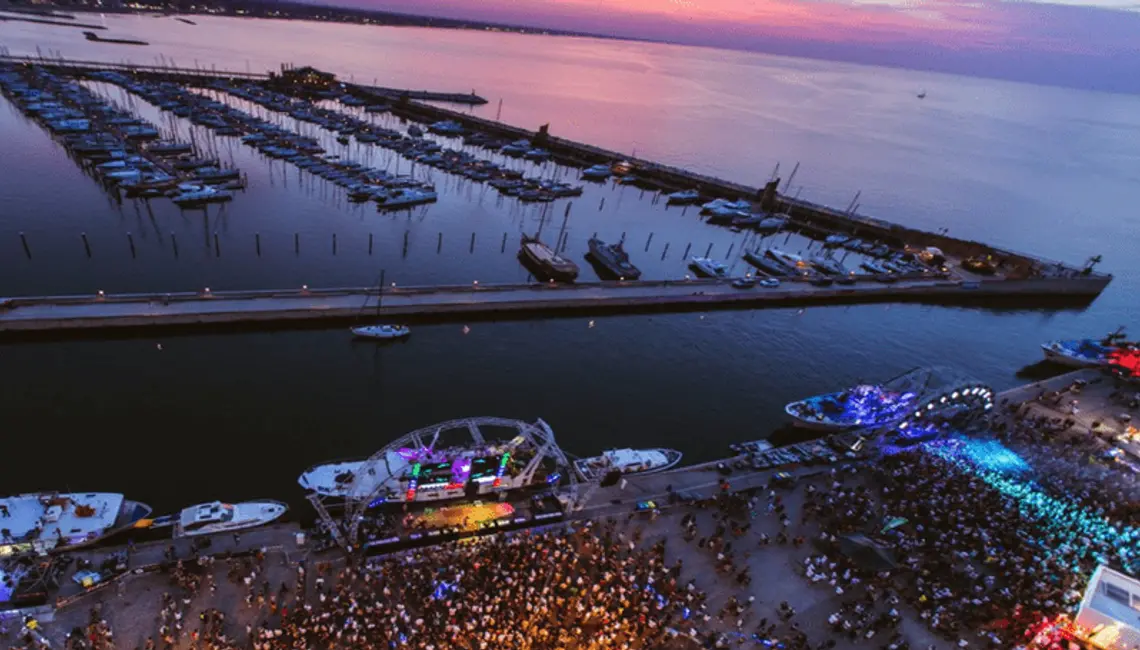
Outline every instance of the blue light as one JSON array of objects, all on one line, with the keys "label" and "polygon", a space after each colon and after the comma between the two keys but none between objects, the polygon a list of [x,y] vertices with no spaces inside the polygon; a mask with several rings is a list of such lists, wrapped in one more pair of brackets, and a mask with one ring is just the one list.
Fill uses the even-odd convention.
[{"label": "blue light", "polygon": [[547,484],[554,484],[558,482],[561,478],[561,474],[557,472],[548,476],[546,480]]},{"label": "blue light", "polygon": [[1029,465],[1018,455],[997,441],[954,438],[927,443],[923,446],[925,450],[951,462],[964,462],[980,470],[1001,473],[1019,473],[1031,469]]},{"label": "blue light", "polygon": [[437,600],[441,600],[451,593],[455,592],[456,585],[440,579],[432,595],[433,599]]}]

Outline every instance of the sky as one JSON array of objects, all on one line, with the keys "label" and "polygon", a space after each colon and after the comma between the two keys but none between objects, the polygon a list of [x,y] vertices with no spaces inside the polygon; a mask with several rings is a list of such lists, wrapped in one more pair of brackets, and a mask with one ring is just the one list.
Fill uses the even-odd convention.
[{"label": "sky", "polygon": [[326,3],[426,15],[500,22],[690,44],[984,76],[1122,92],[1140,92],[1140,0],[537,0],[322,0]]}]

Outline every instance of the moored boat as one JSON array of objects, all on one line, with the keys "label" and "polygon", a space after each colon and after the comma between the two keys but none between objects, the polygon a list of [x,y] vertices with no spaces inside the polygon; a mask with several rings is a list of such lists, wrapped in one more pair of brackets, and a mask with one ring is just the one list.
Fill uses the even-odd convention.
[{"label": "moored boat", "polygon": [[607,179],[611,176],[611,165],[600,164],[584,169],[581,173],[582,180],[599,181],[603,181]]},{"label": "moored boat", "polygon": [[1057,340],[1042,344],[1045,360],[1072,367],[1094,367],[1111,365],[1114,354],[1123,349],[1138,347],[1136,343],[1126,341],[1122,327],[1100,339]]},{"label": "moored boat", "polygon": [[683,453],[675,450],[660,448],[634,450],[636,449],[623,448],[605,451],[601,456],[579,459],[574,462],[574,469],[583,480],[590,481],[601,479],[611,472],[616,471],[622,475],[647,474],[664,471],[672,468],[680,462]]},{"label": "moored boat", "polygon": [[410,335],[410,328],[403,325],[370,325],[351,328],[351,332],[356,336],[362,338],[381,340],[386,340],[402,338],[406,337]]},{"label": "moored boat", "polygon": [[636,280],[640,278],[642,272],[631,263],[621,241],[616,244],[608,244],[597,238],[591,238],[588,242],[589,250],[587,257],[598,265],[605,275],[621,280]]},{"label": "moored boat", "polygon": [[174,537],[196,536],[238,531],[267,524],[281,517],[288,508],[277,501],[265,501],[253,501],[231,504],[218,501],[192,506],[182,510],[175,526]]},{"label": "moored boat", "polygon": [[667,204],[673,204],[684,205],[699,202],[701,198],[699,191],[694,189],[673,192],[667,196]]},{"label": "moored boat", "polygon": [[689,261],[689,266],[700,275],[711,278],[724,279],[728,278],[729,272],[728,266],[722,262],[713,259],[700,257],[694,257]]},{"label": "moored boat", "polygon": [[882,427],[902,419],[914,408],[919,398],[918,392],[896,384],[904,384],[909,373],[880,384],[862,384],[837,392],[822,394],[787,404],[784,410],[796,426],[808,429],[824,431],[840,431],[848,429]]},{"label": "moored boat", "polygon": [[532,266],[536,276],[542,276],[549,279],[564,281],[573,281],[579,275],[579,268],[573,261],[559,254],[537,238],[523,234],[521,240],[520,257],[527,263]]},{"label": "moored boat", "polygon": [[114,533],[130,527],[150,514],[151,508],[146,504],[125,499],[121,493],[70,493],[44,492],[24,494],[0,499],[0,526],[5,530],[0,540],[0,557],[17,554],[58,552],[92,544]]}]

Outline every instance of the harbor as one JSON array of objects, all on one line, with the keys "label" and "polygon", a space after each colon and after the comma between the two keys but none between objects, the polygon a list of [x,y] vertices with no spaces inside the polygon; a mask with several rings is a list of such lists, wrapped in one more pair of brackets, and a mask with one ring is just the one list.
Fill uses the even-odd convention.
[{"label": "harbor", "polygon": [[[1101,369],[1078,370],[993,395],[977,381],[931,368],[885,384],[925,418],[940,425],[916,437],[895,415],[886,429],[855,429],[777,448],[763,441],[734,445],[734,454],[718,461],[643,473],[651,457],[615,451],[607,463],[630,462],[628,475],[616,470],[571,479],[530,469],[568,464],[548,424],[477,417],[429,426],[391,442],[367,460],[330,464],[328,477],[316,466],[300,478],[318,515],[317,524],[276,523],[198,537],[71,550],[43,557],[36,567],[3,560],[16,587],[5,594],[9,602],[8,620],[35,643],[58,644],[93,606],[117,637],[144,641],[165,602],[138,596],[170,581],[187,595],[181,613],[190,622],[218,607],[229,613],[210,634],[248,635],[287,624],[286,604],[299,612],[324,591],[321,584],[348,566],[380,569],[406,560],[501,544],[537,544],[548,536],[587,536],[615,525],[635,542],[664,545],[668,564],[681,558],[688,572],[713,559],[695,534],[709,525],[709,510],[722,512],[724,526],[710,537],[721,542],[706,574],[681,574],[708,599],[708,616],[664,628],[673,641],[782,638],[789,645],[851,631],[836,615],[859,589],[851,576],[886,570],[903,582],[908,571],[887,548],[914,534],[913,522],[895,512],[850,538],[842,528],[831,534],[863,541],[804,545],[804,538],[833,530],[814,497],[883,481],[900,462],[977,463],[980,471],[1022,473],[1029,467],[1017,450],[1044,475],[1059,479],[1034,446],[1097,447],[1099,481],[1107,489],[1114,473],[1134,471],[1136,458],[1121,448],[1135,432],[1124,413],[1140,411],[1125,382]],[[900,584],[890,623],[869,628],[886,632],[899,647],[955,647],[963,638],[987,647],[1002,643],[1006,628],[975,627],[921,617],[922,601]],[[977,621],[1004,615],[1015,627],[1045,624],[1049,632],[1089,643],[1096,631],[1081,627],[1085,606],[1075,618],[1035,618],[1008,611],[980,614]],[[778,623],[771,628],[762,620],[754,634],[710,615],[745,600]],[[817,585],[821,556],[844,563],[843,589]],[[474,498],[452,476],[456,474],[501,493],[498,499]],[[1114,415],[1068,426],[1057,424],[1079,401],[1083,412]],[[197,636],[172,623],[158,632],[175,648]],[[947,402],[952,393],[985,396],[977,402]],[[1033,441],[1021,435],[1051,427],[1051,439]],[[760,550],[731,553],[723,540]],[[472,443],[457,445],[450,432],[467,432]],[[787,586],[775,593],[764,586],[778,577]],[[405,502],[403,509],[389,509],[384,495]],[[1064,576],[1077,589],[1084,588],[1081,575]],[[495,442],[491,429],[515,429]],[[244,587],[240,575],[251,570],[255,578]],[[1131,547],[1118,547],[1127,568]],[[512,480],[546,486],[535,492]],[[482,540],[481,545],[453,545],[456,540]],[[489,453],[487,471],[474,467]],[[750,576],[766,578],[753,590]],[[262,575],[273,590],[256,586]],[[766,500],[767,514],[756,512]]]}]

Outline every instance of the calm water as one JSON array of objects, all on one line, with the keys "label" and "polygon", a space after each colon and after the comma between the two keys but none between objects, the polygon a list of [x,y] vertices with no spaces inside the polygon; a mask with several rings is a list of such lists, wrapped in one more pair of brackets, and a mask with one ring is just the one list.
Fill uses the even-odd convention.
[{"label": "calm water", "polygon": [[[583,455],[616,445],[678,447],[694,460],[718,457],[732,441],[764,437],[780,424],[782,405],[792,399],[928,364],[948,365],[1004,388],[1018,383],[1017,370],[1039,359],[1039,342],[1057,336],[1093,335],[1136,320],[1140,234],[1140,98],[696,48],[533,36],[202,18],[193,27],[166,17],[107,17],[108,33],[146,38],[151,48],[86,43],[77,29],[0,23],[0,43],[16,54],[57,51],[65,57],[263,70],[291,61],[390,86],[479,92],[493,101],[475,112],[493,118],[502,97],[502,120],[530,128],[549,122],[553,133],[744,182],[760,184],[779,161],[784,176],[800,161],[793,188],[804,197],[844,207],[860,189],[862,212],[1073,262],[1100,253],[1117,280],[1088,310],[1053,313],[892,305],[604,318],[558,320],[419,327],[407,344],[384,347],[355,344],[340,330],[0,345],[1,409],[9,432],[0,462],[0,492],[57,488],[122,490],[166,510],[206,498],[300,497],[295,475],[317,460],[367,454],[406,430],[454,417],[479,414],[548,419],[565,448]],[[442,200],[426,209],[392,215],[346,203],[341,191],[280,162],[270,164],[233,140],[193,135],[249,174],[250,188],[222,209],[181,213],[166,201],[115,204],[38,128],[5,103],[0,106],[0,295],[374,284],[381,269],[396,283],[522,281],[526,276],[513,256],[518,231],[542,229],[552,241],[562,228],[567,202],[523,207],[486,188],[430,169]],[[648,277],[681,277],[683,249],[736,259],[747,241],[632,189],[592,186],[570,208],[568,252],[580,257],[592,232],[611,240],[626,234],[632,256]],[[135,111],[188,139],[191,126],[136,101]],[[394,170],[397,160],[381,150],[340,152]],[[98,88],[115,102],[131,101],[117,87]],[[25,258],[17,233],[27,233],[33,258]],[[94,255],[85,257],[79,233],[87,232]],[[781,246],[802,250],[803,240],[777,238]],[[254,254],[254,233],[261,234],[262,255]],[[296,60],[300,41],[312,58]],[[545,175],[571,174],[548,166]]]}]

